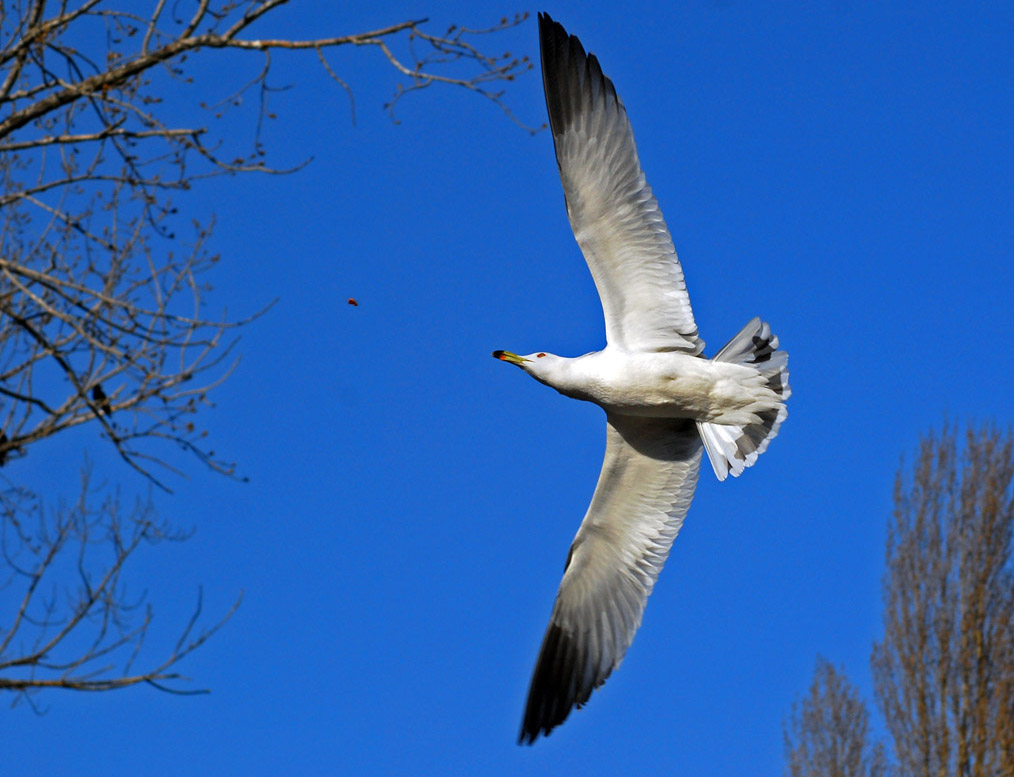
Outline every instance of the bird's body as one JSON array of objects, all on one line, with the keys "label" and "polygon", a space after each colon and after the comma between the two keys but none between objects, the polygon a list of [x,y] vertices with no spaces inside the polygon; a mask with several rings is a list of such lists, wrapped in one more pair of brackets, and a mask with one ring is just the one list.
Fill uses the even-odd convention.
[{"label": "bird's body", "polygon": [[753,367],[727,362],[714,361],[678,352],[647,353],[608,348],[576,358],[543,357],[553,369],[542,372],[537,362],[530,371],[533,377],[569,397],[595,403],[611,414],[658,418],[677,418],[739,426],[757,422],[756,413],[775,408],[781,403],[781,397],[767,386],[763,374]]},{"label": "bird's body", "polygon": [[92,389],[92,400],[96,405],[98,413],[104,413],[107,417],[111,416],[112,412],[111,402],[100,384],[96,383]]},{"label": "bird's body", "polygon": [[607,344],[603,350],[572,359],[541,352],[524,356],[497,350],[492,355],[513,364],[566,396],[596,403],[606,411],[606,451],[595,494],[569,552],[562,581],[531,682],[520,739],[530,743],[564,721],[574,706],[580,707],[620,663],[641,622],[644,607],[692,501],[704,451],[720,481],[754,464],[784,422],[789,394],[787,357],[767,324],[755,317],[711,359],[704,357],[682,270],[658,204],[641,170],[626,111],[595,57],[546,14],[538,15],[543,78],[553,140],[571,226],[598,289],[605,319]]}]

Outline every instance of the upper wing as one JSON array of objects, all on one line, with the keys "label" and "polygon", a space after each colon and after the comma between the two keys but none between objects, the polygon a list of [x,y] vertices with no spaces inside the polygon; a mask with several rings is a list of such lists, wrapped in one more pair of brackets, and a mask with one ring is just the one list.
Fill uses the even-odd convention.
[{"label": "upper wing", "polygon": [[604,462],[593,500],[571,547],[564,575],[530,686],[520,741],[532,743],[540,733],[547,734],[566,719],[573,705],[585,704],[594,688],[600,686],[621,661],[640,624],[645,604],[691,503],[698,476],[702,447],[695,421],[609,416]]},{"label": "upper wing", "polygon": [[610,80],[603,75],[596,56],[586,54],[580,42],[545,14],[539,14],[539,25],[543,80],[552,133],[571,226],[592,273],[604,312],[608,343],[636,351],[679,350],[699,354],[705,345],[698,335],[681,267],[661,212],[640,167],[630,122]]}]

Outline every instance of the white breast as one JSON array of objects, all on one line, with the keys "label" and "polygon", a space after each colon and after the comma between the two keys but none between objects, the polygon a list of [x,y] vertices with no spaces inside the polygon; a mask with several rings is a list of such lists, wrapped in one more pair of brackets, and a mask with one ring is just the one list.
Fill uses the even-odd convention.
[{"label": "white breast", "polygon": [[747,386],[757,371],[738,365],[720,363],[678,352],[652,353],[632,353],[618,349],[608,349],[568,361],[565,377],[552,385],[567,396],[594,402],[608,411],[625,415],[713,420],[731,408],[752,401],[753,395]]}]

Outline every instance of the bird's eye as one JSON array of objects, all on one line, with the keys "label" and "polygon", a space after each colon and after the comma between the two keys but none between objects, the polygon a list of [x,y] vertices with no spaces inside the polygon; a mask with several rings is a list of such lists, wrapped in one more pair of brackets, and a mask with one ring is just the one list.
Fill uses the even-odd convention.
[{"label": "bird's eye", "polygon": [[539,353],[535,356],[537,356],[537,358],[542,358],[546,356],[546,353]]}]

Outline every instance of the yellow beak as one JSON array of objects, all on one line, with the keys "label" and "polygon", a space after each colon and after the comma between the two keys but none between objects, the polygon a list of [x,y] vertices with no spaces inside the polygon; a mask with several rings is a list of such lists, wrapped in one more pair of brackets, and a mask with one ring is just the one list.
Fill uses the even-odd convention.
[{"label": "yellow beak", "polygon": [[511,363],[520,366],[525,363],[531,361],[509,351],[497,350],[492,352],[492,356],[503,361]]}]

